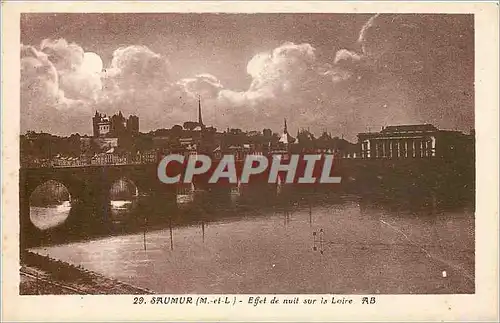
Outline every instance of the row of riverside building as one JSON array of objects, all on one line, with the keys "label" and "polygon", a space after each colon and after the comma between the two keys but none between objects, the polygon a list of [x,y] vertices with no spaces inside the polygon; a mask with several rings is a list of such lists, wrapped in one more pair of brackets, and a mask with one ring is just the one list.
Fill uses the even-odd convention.
[{"label": "row of riverside building", "polygon": [[[340,158],[403,158],[454,157],[458,154],[473,154],[474,144],[474,133],[468,135],[458,131],[440,130],[430,124],[420,124],[416,125],[398,125],[383,127],[380,132],[358,133],[358,143],[354,144],[342,139],[332,137],[324,134],[316,140],[315,148],[316,152],[336,153]],[[105,137],[120,137],[124,135],[133,136],[139,134],[139,117],[131,115],[128,119],[123,116],[121,112],[111,117],[106,117],[97,112],[93,118],[93,128],[94,138]],[[197,129],[193,130],[200,133],[197,140],[191,136],[191,138],[180,138],[180,144],[188,150],[190,154],[198,150],[202,144],[203,132],[207,132],[207,127],[203,124],[201,98],[198,98],[198,114]],[[278,142],[271,150],[298,150],[305,150],[304,142],[299,142],[299,137],[304,137],[297,133],[297,138],[293,138],[288,132],[286,120]],[[249,142],[243,142],[238,145],[231,144],[225,147],[219,143],[210,152],[215,154],[237,152],[244,152],[263,153],[263,147],[255,147]],[[212,140],[216,136],[208,136]]]},{"label": "row of riverside building", "polygon": [[[459,131],[441,130],[430,124],[404,125],[395,125],[384,127],[378,132],[358,133],[357,143],[352,143],[342,138],[333,137],[325,132],[317,139],[307,130],[298,131],[295,139],[289,134],[285,118],[281,134],[273,134],[270,129],[265,129],[261,134],[256,131],[245,133],[238,129],[232,129],[222,133],[211,127],[205,126],[202,120],[201,100],[198,100],[198,122],[189,122],[192,127],[177,129],[174,136],[173,128],[166,132],[145,134],[139,133],[139,118],[133,115],[126,119],[121,112],[110,117],[98,112],[92,117],[93,137],[80,137],[80,156],[53,156],[47,159],[36,156],[21,156],[22,160],[27,160],[29,164],[36,164],[40,167],[78,167],[88,165],[142,163],[155,163],[160,156],[169,153],[181,153],[185,155],[206,154],[219,158],[224,154],[233,154],[239,161],[249,154],[267,155],[272,154],[305,153],[334,154],[337,158],[354,159],[400,159],[423,158],[443,158],[454,159],[463,157],[468,158],[474,156],[475,143],[474,132],[467,134]],[[144,146],[133,144],[139,140],[143,143],[145,139],[151,143]],[[98,149],[90,154],[86,153],[92,145]],[[35,139],[25,136],[28,141]],[[232,130],[238,130],[235,134]]]}]

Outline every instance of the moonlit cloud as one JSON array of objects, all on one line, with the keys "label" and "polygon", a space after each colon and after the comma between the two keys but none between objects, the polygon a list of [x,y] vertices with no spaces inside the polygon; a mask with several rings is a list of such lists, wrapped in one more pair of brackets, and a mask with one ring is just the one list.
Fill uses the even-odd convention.
[{"label": "moonlit cloud", "polygon": [[[125,114],[134,114],[140,116],[141,129],[148,130],[159,128],[170,127],[174,124],[186,121],[186,117],[191,117],[186,109],[187,105],[195,106],[194,97],[185,86],[171,79],[170,72],[170,60],[163,54],[154,52],[146,46],[138,46],[134,45],[120,48],[115,50],[109,67],[103,72],[102,77],[104,85],[94,108],[109,114],[113,114],[120,110]],[[204,76],[199,78],[207,81],[212,79]],[[185,83],[191,85],[191,81]]]},{"label": "moonlit cloud", "polygon": [[54,40],[50,39],[46,39],[41,42],[40,46],[40,50],[47,55],[49,59],[59,72],[64,72],[70,71],[78,69],[81,65],[84,57],[84,50],[78,45],[74,43],[69,43],[64,39],[60,39]]},{"label": "moonlit cloud", "polygon": [[178,83],[191,97],[197,99],[199,95],[205,99],[212,99],[217,98],[218,94],[223,88],[223,86],[219,80],[214,76],[210,74],[199,74],[192,78],[181,79]]},{"label": "moonlit cloud", "polygon": [[298,87],[316,77],[318,74],[315,70],[315,65],[316,60],[313,47],[309,44],[302,44],[286,43],[271,51],[257,54],[248,62],[247,69],[247,73],[252,77],[252,81],[248,90],[243,92],[237,92],[229,90],[221,92],[221,98],[238,106],[247,105],[254,106],[265,101],[289,94]]},{"label": "moonlit cloud", "polygon": [[334,63],[337,64],[341,62],[345,62],[346,61],[351,62],[355,62],[360,60],[361,58],[362,57],[358,54],[344,49],[340,49],[336,54],[335,60]]},{"label": "moonlit cloud", "polygon": [[123,47],[119,48],[114,51],[110,67],[106,71],[106,75],[114,81],[118,83],[120,87],[124,88],[128,87],[132,88],[141,85],[149,84],[160,87],[169,83],[169,67],[170,63],[167,58],[160,54],[154,52],[145,46],[134,46]]}]

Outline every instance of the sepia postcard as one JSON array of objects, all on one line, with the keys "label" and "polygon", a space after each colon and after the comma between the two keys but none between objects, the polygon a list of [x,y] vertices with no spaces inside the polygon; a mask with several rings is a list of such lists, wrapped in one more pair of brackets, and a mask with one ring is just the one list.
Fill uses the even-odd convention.
[{"label": "sepia postcard", "polygon": [[418,2],[266,1],[110,2],[5,2],[2,10],[2,320],[11,321],[405,321],[498,321],[498,2]]}]

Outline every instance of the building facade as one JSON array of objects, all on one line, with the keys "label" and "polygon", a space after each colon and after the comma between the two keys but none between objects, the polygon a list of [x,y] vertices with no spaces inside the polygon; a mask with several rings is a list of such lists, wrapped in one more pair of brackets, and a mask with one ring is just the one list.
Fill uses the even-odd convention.
[{"label": "building facade", "polygon": [[362,133],[358,134],[358,142],[360,146],[360,158],[412,158],[455,157],[460,154],[466,154],[470,153],[470,146],[473,141],[470,136],[458,131],[439,130],[434,126],[430,124],[423,124],[419,125],[403,125],[383,127],[380,132],[376,132]]}]

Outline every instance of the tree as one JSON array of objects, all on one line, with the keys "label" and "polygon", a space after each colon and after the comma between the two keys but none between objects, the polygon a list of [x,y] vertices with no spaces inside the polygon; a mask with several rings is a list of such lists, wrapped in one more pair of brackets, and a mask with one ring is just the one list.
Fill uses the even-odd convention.
[{"label": "tree", "polygon": [[262,130],[264,131],[262,132],[264,137],[267,138],[273,137],[272,136],[272,130],[267,128]]},{"label": "tree", "polygon": [[178,125],[174,125],[171,129],[171,131],[176,132],[174,131],[181,132],[182,132],[182,128],[183,130],[182,126]]},{"label": "tree", "polygon": [[192,131],[193,130],[199,125],[197,122],[189,121],[185,121],[183,125],[184,129]]},{"label": "tree", "polygon": [[230,129],[230,134],[237,135],[242,134],[243,132],[242,130],[237,128],[232,128],[234,129]]},{"label": "tree", "polygon": [[183,130],[182,126],[178,125],[175,125],[171,128],[170,133],[170,138],[175,139],[181,138]]}]

